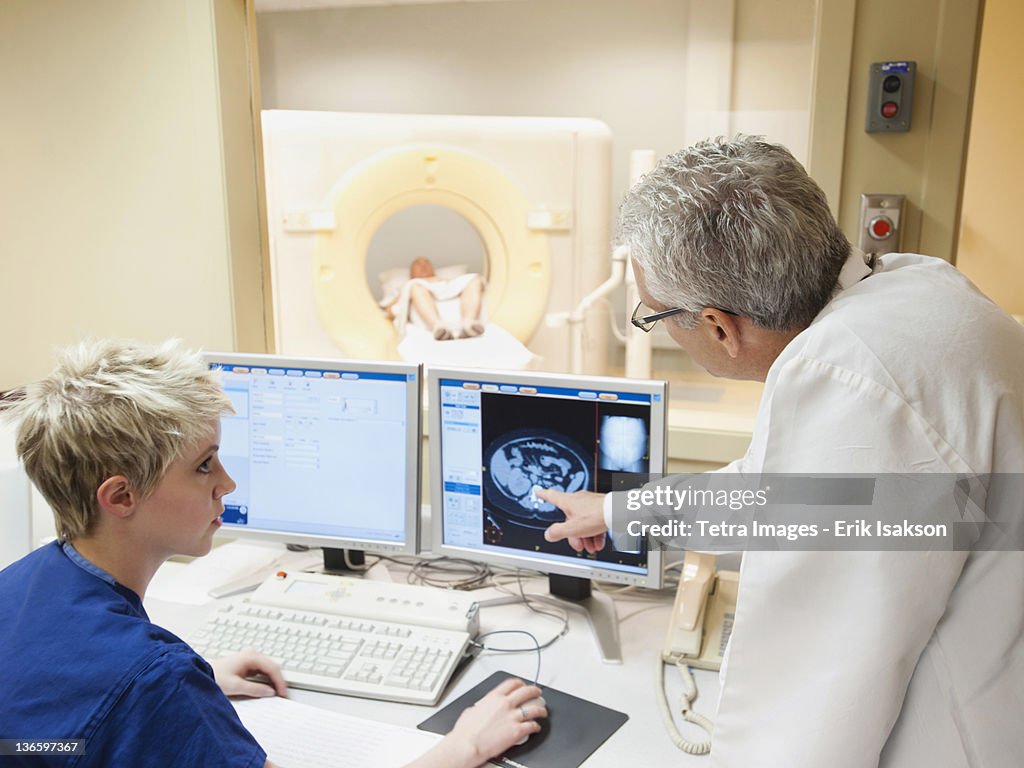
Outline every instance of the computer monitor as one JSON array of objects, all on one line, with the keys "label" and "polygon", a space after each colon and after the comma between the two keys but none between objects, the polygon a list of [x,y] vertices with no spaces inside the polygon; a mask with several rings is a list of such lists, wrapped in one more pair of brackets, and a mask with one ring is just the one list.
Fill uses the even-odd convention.
[{"label": "computer monitor", "polygon": [[223,386],[236,412],[222,418],[220,458],[238,487],[224,499],[222,534],[229,537],[251,537],[324,548],[325,570],[338,571],[362,562],[362,552],[414,554],[418,550],[421,440],[420,419],[420,368],[416,364],[319,359],[231,353],[207,353],[208,365],[221,370]]},{"label": "computer monitor", "polygon": [[553,544],[543,539],[546,527],[565,518],[558,509],[533,495],[536,487],[604,492],[640,486],[654,473],[664,473],[666,458],[666,386],[664,382],[552,374],[433,368],[428,373],[430,480],[433,548],[438,553],[548,573],[551,593],[586,606],[606,658],[613,658],[618,643],[614,607],[590,590],[591,578],[654,588],[661,586],[661,553],[642,540],[620,550],[611,538],[598,554],[576,553],[565,541]]}]

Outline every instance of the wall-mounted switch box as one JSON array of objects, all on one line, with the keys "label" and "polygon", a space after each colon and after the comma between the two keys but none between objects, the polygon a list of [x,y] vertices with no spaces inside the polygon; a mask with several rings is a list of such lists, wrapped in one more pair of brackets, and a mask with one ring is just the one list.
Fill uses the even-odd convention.
[{"label": "wall-mounted switch box", "polygon": [[864,252],[870,254],[878,254],[899,251],[902,230],[901,226],[905,196],[901,194],[861,194],[859,238],[857,245]]},{"label": "wall-mounted switch box", "polygon": [[865,127],[866,132],[905,132],[910,130],[916,63],[912,61],[877,62],[870,66],[869,75],[868,100]]}]

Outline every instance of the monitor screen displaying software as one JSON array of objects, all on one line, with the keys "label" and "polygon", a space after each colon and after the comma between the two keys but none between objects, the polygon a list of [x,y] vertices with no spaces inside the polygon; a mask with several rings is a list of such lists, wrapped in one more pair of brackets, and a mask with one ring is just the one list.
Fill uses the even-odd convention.
[{"label": "monitor screen displaying software", "polygon": [[604,579],[653,587],[660,586],[660,552],[648,550],[646,541],[633,541],[620,550],[612,539],[595,555],[575,552],[565,541],[552,544],[544,539],[544,529],[565,517],[557,508],[533,495],[536,488],[605,492],[639,486],[653,473],[664,472],[666,386],[663,382],[534,373],[492,372],[433,368],[429,372],[431,492],[434,547],[442,553],[568,576]]},{"label": "monitor screen displaying software", "polygon": [[206,354],[210,366],[221,370],[223,388],[233,403],[235,414],[222,417],[220,459],[238,487],[224,498],[223,533],[228,536],[250,536],[306,545],[397,553],[415,553],[418,545],[420,418],[420,370],[414,364],[291,358],[270,355]]}]

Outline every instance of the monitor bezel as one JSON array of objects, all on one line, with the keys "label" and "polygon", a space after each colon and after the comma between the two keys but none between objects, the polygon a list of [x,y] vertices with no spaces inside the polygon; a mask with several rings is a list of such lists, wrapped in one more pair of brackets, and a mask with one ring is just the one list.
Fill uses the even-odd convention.
[{"label": "monitor bezel", "polygon": [[[442,379],[458,379],[483,383],[551,386],[612,391],[652,395],[652,411],[650,444],[652,465],[667,466],[667,383],[662,381],[557,373],[514,371],[429,366],[426,373],[429,430],[428,436],[431,537],[431,549],[436,554],[469,559],[504,567],[521,568],[540,572],[659,589],[662,583],[662,551],[648,538],[648,573],[640,574],[600,567],[592,562],[577,564],[488,551],[445,543],[443,528],[443,482],[441,472],[441,428],[440,383]],[[659,411],[662,417],[654,418]]]},{"label": "monitor bezel", "polygon": [[204,352],[203,357],[208,366],[224,363],[232,365],[247,365],[251,367],[295,367],[358,373],[380,373],[412,375],[414,380],[406,386],[406,416],[407,420],[406,451],[413,459],[406,467],[406,491],[404,518],[406,540],[400,544],[376,540],[240,527],[225,523],[215,535],[220,539],[250,539],[325,548],[355,550],[384,555],[414,555],[419,553],[421,546],[421,517],[420,513],[422,461],[422,390],[423,370],[420,364],[392,361],[377,361],[255,353],[233,353]]}]

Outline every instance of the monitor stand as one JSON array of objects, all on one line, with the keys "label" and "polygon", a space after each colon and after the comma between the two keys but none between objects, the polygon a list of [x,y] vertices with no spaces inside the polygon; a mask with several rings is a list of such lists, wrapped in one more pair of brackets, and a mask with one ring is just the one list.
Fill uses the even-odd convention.
[{"label": "monitor stand", "polygon": [[[622,664],[622,656],[618,628],[618,619],[614,603],[610,596],[599,592],[593,593],[591,579],[553,574],[549,574],[549,587],[550,597],[542,595],[530,595],[555,602],[571,611],[583,614],[589,623],[599,647],[602,659],[606,663]],[[514,595],[481,601],[480,606],[492,606],[522,601],[519,596]]]},{"label": "monitor stand", "polygon": [[332,574],[347,575],[365,570],[365,552],[361,550],[323,547],[324,573]]},{"label": "monitor stand", "polygon": [[607,663],[622,663],[622,657],[618,626],[618,619],[614,603],[609,595],[592,591],[591,579],[553,574],[549,574],[549,591],[553,597],[559,598],[559,602],[571,610],[584,614],[590,625],[598,644],[603,661]]}]

